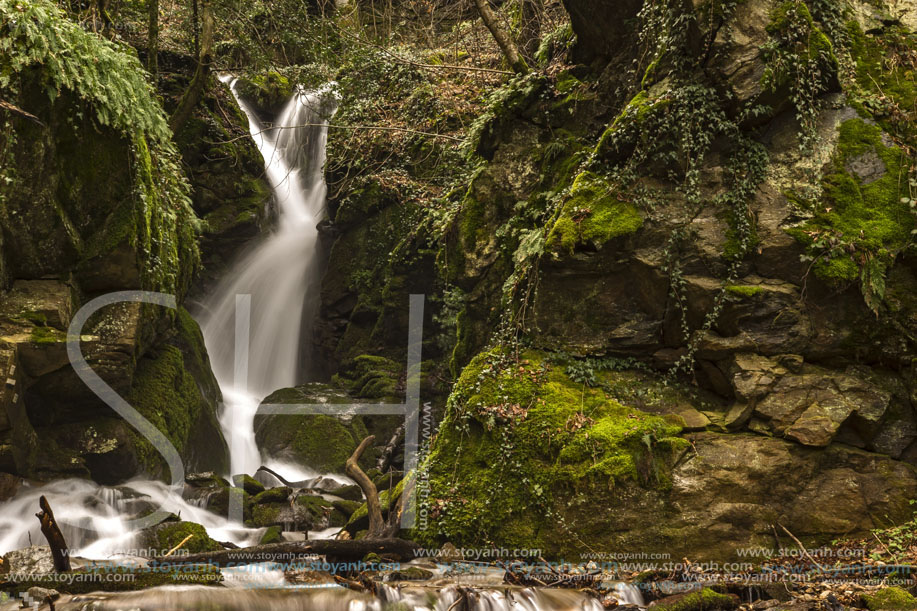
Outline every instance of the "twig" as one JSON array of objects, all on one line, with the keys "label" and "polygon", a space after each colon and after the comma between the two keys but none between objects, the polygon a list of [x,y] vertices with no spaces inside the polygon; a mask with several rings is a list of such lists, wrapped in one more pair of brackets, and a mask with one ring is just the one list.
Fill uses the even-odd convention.
[{"label": "twig", "polygon": [[193,534],[189,534],[179,543],[168,551],[163,557],[168,557],[178,550],[194,536]]},{"label": "twig", "polygon": [[821,572],[826,573],[826,569],[819,564],[808,552],[804,545],[785,527],[781,524],[778,523],[782,530],[793,539],[802,552]]},{"label": "twig", "polygon": [[29,119],[37,123],[43,127],[47,127],[39,118],[32,114],[10,103],[0,99],[0,108],[7,110],[24,117]]}]

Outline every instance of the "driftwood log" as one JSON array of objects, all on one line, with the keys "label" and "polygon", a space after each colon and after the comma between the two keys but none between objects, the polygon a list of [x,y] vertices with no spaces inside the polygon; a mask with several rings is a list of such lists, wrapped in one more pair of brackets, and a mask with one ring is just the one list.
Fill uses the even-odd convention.
[{"label": "driftwood log", "polygon": [[369,521],[369,525],[366,538],[370,539],[382,536],[385,525],[383,521],[381,507],[377,488],[370,478],[359,467],[358,462],[363,453],[375,440],[375,436],[371,435],[364,439],[345,463],[345,473],[357,483],[363,492],[367,505]]},{"label": "driftwood log", "polygon": [[63,535],[55,519],[50,506],[45,496],[41,495],[39,502],[41,511],[35,514],[40,521],[40,527],[41,531],[49,543],[51,550],[55,571],[59,573],[65,572],[69,572],[71,568],[69,556],[69,550]]},{"label": "driftwood log", "polygon": [[159,565],[192,564],[205,564],[226,565],[230,563],[241,564],[264,562],[273,562],[284,563],[300,561],[315,556],[324,556],[333,562],[355,562],[361,560],[368,554],[373,553],[393,559],[405,561],[414,558],[420,545],[412,541],[392,538],[393,539],[327,540],[320,540],[301,542],[289,542],[260,545],[246,548],[221,550],[168,557],[162,557],[155,560]]}]

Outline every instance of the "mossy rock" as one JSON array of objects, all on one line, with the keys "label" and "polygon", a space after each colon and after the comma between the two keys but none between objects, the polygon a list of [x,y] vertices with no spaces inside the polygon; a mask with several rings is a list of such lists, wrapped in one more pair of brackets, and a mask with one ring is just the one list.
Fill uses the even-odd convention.
[{"label": "mossy rock", "polygon": [[364,504],[360,502],[348,500],[340,500],[336,501],[333,501],[333,508],[348,518]]},{"label": "mossy rock", "polygon": [[221,545],[209,536],[203,526],[194,522],[180,521],[176,522],[165,522],[145,530],[142,536],[145,546],[158,550],[160,554],[164,554],[177,545],[190,535],[191,537],[180,549],[190,553],[214,551],[223,549]]},{"label": "mossy rock", "polygon": [[[259,416],[255,418],[256,441],[264,454],[273,458],[307,466],[321,472],[344,473],[345,462],[368,433],[362,417],[354,416],[349,418],[319,414],[315,415],[281,415]],[[307,384],[302,386],[277,391],[265,399],[263,403],[286,404],[350,404],[355,400],[342,390],[323,384]],[[367,467],[375,462],[378,452],[371,447],[361,459],[361,466]]]},{"label": "mossy rock", "polygon": [[722,594],[708,588],[703,588],[702,590],[685,594],[679,594],[662,599],[654,603],[653,609],[657,611],[725,611],[736,609],[739,605],[738,596]]},{"label": "mossy rock", "polygon": [[[355,539],[361,538],[360,533],[365,531],[369,524],[369,517],[367,504],[364,501],[357,509],[353,511],[343,528],[352,534],[350,535]],[[383,520],[388,519],[389,512],[389,508],[397,510],[405,484],[406,480],[402,479],[395,487],[390,490],[386,490],[379,493],[379,499],[381,507]]]},{"label": "mossy rock", "polygon": [[[558,517],[545,517],[555,511],[570,516],[566,529],[578,528],[569,505],[574,498],[577,506],[596,510],[617,487],[667,490],[671,485],[671,466],[690,443],[677,436],[682,429],[665,417],[625,406],[609,396],[611,373],[605,374],[600,387],[591,387],[572,381],[560,366],[554,364],[542,353],[527,350],[516,359],[498,348],[479,355],[465,368],[450,397],[446,415],[420,474],[429,484],[428,501],[417,511],[432,516],[428,528],[415,531],[414,536],[433,546],[448,540],[457,545],[474,545],[485,540],[501,546],[534,546],[553,556],[576,555],[578,546],[570,536],[556,536]],[[614,547],[609,543],[595,540],[590,545]],[[359,512],[350,518],[353,525]]]},{"label": "mossy rock", "polygon": [[871,611],[905,611],[917,609],[917,599],[907,591],[899,587],[891,586],[870,594],[863,595],[863,601],[867,609]]},{"label": "mossy rock", "polygon": [[912,238],[911,232],[917,225],[917,219],[903,199],[908,197],[907,185],[900,180],[906,164],[904,153],[889,142],[878,125],[863,119],[850,119],[841,123],[836,152],[822,180],[823,202],[798,201],[812,210],[813,217],[789,233],[806,246],[814,260],[814,270],[817,276],[834,285],[844,286],[859,281],[867,303],[874,308],[884,295],[884,278],[887,270]]},{"label": "mossy rock", "polygon": [[278,526],[269,526],[258,543],[262,545],[268,544],[283,542],[282,533],[282,529]]},{"label": "mossy rock", "polygon": [[589,172],[578,175],[571,188],[570,195],[547,238],[547,246],[558,252],[571,252],[579,245],[588,245],[594,248],[600,248],[612,239],[635,233],[643,226],[643,217],[633,205],[619,199],[615,190],[607,181]]},{"label": "mossy rock", "polygon": [[242,486],[245,491],[246,492],[251,495],[258,495],[266,490],[264,485],[260,482],[247,474],[242,476]]},{"label": "mossy rock", "polygon": [[292,493],[292,489],[288,487],[276,487],[270,489],[264,490],[253,497],[251,502],[255,505],[273,503],[279,503],[286,502]]},{"label": "mossy rock", "polygon": [[286,102],[293,95],[294,86],[287,77],[275,71],[271,71],[261,74],[255,75],[245,79],[241,79],[237,85],[237,91],[243,98],[256,105],[260,112],[271,115],[279,111]]},{"label": "mossy rock", "polygon": [[[333,382],[348,390],[351,396],[368,399],[403,400],[399,395],[399,380],[404,374],[404,366],[384,357],[369,355],[362,355],[342,364],[341,372],[332,377]],[[400,394],[403,398],[403,389]]]}]

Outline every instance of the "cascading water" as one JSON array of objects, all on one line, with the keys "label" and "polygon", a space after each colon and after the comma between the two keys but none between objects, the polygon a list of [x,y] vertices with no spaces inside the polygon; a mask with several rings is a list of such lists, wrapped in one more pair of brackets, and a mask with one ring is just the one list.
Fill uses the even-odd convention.
[{"label": "cascading water", "polygon": [[[225,396],[220,420],[230,449],[232,474],[253,473],[262,463],[254,440],[253,419],[261,398],[272,391],[300,382],[300,338],[306,335],[315,307],[306,297],[315,295],[319,270],[315,264],[317,225],[324,208],[326,190],[322,174],[327,130],[323,125],[334,109],[334,99],[325,92],[298,92],[285,106],[272,126],[265,126],[241,99],[240,103],[248,117],[253,138],[265,160],[266,174],[277,204],[278,229],[240,259],[208,302],[201,323],[214,372]],[[155,481],[133,481],[117,487],[103,487],[88,480],[60,480],[39,488],[25,487],[4,506],[0,518],[0,553],[42,542],[34,515],[40,495],[44,494],[57,512],[63,532],[75,555],[99,559],[135,547],[136,534],[127,528],[126,522],[144,509],[160,507],[204,526],[213,538],[245,546],[257,543],[264,529],[246,529],[173,494],[165,484]],[[236,295],[251,295],[248,369],[237,367],[235,343],[236,330]],[[293,480],[304,480],[316,475],[307,466],[270,465]],[[236,372],[248,373],[241,379],[236,379]],[[34,531],[39,538],[33,542],[29,534]]]},{"label": "cascading water", "polygon": [[[324,209],[326,190],[323,173],[327,135],[326,120],[334,111],[335,100],[327,93],[299,91],[289,100],[272,125],[264,125],[243,98],[236,97],[248,117],[253,137],[264,158],[267,178],[273,190],[278,212],[277,230],[237,262],[206,304],[200,320],[214,373],[225,395],[221,421],[230,450],[232,474],[253,473],[262,463],[254,438],[253,421],[260,400],[272,391],[301,382],[300,350],[302,338],[308,337],[308,325],[314,315],[320,269],[316,266],[317,224]],[[244,305],[240,311],[242,324],[237,328],[237,296],[251,295],[247,338]],[[292,473],[291,478],[313,475],[308,470]],[[236,80],[223,77],[235,95]]]}]

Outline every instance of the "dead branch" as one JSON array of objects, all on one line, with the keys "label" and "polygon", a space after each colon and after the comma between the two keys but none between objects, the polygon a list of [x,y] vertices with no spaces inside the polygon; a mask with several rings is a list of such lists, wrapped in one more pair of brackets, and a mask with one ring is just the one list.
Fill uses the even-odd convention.
[{"label": "dead branch", "polygon": [[35,515],[40,521],[40,525],[41,531],[50,545],[55,569],[57,573],[69,572],[71,568],[69,556],[69,550],[63,535],[55,519],[52,511],[46,497],[42,495],[39,501],[41,511]]},{"label": "dead branch", "polygon": [[358,462],[363,453],[374,441],[374,435],[370,435],[364,439],[345,463],[345,473],[359,485],[366,499],[369,518],[369,526],[366,538],[372,538],[382,536],[384,527],[378,491],[371,479],[359,467]]}]

